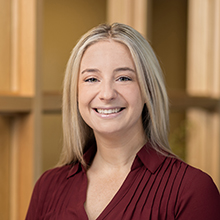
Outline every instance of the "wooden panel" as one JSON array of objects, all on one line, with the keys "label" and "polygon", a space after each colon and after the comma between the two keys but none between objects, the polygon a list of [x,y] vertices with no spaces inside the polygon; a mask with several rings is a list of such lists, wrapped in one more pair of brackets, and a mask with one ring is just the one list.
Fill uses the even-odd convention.
[{"label": "wooden panel", "polygon": [[189,94],[194,94],[215,96],[219,97],[220,93],[219,84],[220,80],[219,76],[220,66],[219,62],[220,58],[220,17],[219,13],[220,9],[220,1],[197,0],[193,0],[189,2],[189,17],[188,52],[188,82],[187,82]]},{"label": "wooden panel", "polygon": [[126,24],[131,26],[141,33],[144,36],[146,36],[147,26],[147,20],[148,16],[147,15],[148,7],[150,7],[150,1],[142,0],[120,0],[122,1],[114,0],[108,0],[107,3],[107,9],[108,7],[107,16],[107,20],[109,23],[118,22]]},{"label": "wooden panel", "polygon": [[[36,137],[35,130],[35,124],[34,115],[30,115],[28,116],[20,117],[16,120],[17,128],[16,134],[18,135],[18,157],[19,155],[18,161],[18,165],[19,169],[18,172],[19,176],[18,183],[18,213],[19,219],[24,219],[30,199],[31,194],[32,192],[35,174],[35,165],[36,158],[35,158],[39,153],[36,148],[36,143],[34,143]],[[38,153],[35,155],[36,151]]]},{"label": "wooden panel", "polygon": [[10,114],[23,113],[27,113],[31,111],[33,106],[33,98],[29,97],[25,97],[16,95],[1,95],[0,93],[0,114]]},{"label": "wooden panel", "polygon": [[106,0],[82,0],[78,1],[68,0],[63,1],[57,0],[47,0],[43,2],[43,30],[42,35],[43,39],[42,72],[42,86],[43,91],[61,91],[66,65],[70,55],[71,51],[78,40],[83,34],[93,27],[98,25],[98,24],[106,22]]},{"label": "wooden panel", "polygon": [[209,79],[206,73],[207,72],[207,68],[208,48],[208,38],[207,34],[209,30],[208,21],[208,2],[205,0],[194,1],[189,1],[189,21],[188,30],[189,28],[188,37],[188,68],[187,73],[188,71],[187,80],[188,78],[187,87],[188,91],[192,94],[202,94],[207,95],[208,91],[207,84]]},{"label": "wooden panel", "polygon": [[35,76],[32,71],[35,70],[36,60],[35,58],[36,54],[36,11],[36,4],[35,0],[28,1],[24,0],[15,1],[13,0],[13,7],[12,25],[13,23],[12,30],[12,83],[13,91],[19,91],[20,94],[33,95],[35,90],[34,84]]},{"label": "wooden panel", "polygon": [[190,95],[184,92],[172,90],[169,90],[168,93],[169,98],[170,102],[170,106],[172,111],[184,111],[188,109],[193,107],[196,108],[200,108],[204,110],[214,112],[219,111],[220,107],[220,99],[218,98],[214,98],[206,96],[197,95]]},{"label": "wooden panel", "polygon": [[185,161],[186,155],[186,133],[188,128],[188,124],[185,117],[185,112],[183,108],[181,111],[171,108],[171,110],[169,116],[170,123],[169,142],[170,146],[173,152],[177,155],[183,160]]},{"label": "wooden panel", "polygon": [[187,10],[187,1],[165,0],[151,0],[151,22],[150,41],[162,67],[164,74],[166,85],[169,90],[168,94],[169,98],[171,112],[170,113],[170,125],[169,142],[172,149],[180,158],[185,159],[185,141],[187,125],[185,117],[185,112],[188,107],[199,103],[203,97],[199,98],[194,102],[197,97],[190,97],[185,93],[186,81],[186,56]]},{"label": "wooden panel", "polygon": [[212,113],[201,110],[196,109],[188,110],[187,117],[188,122],[189,126],[189,131],[187,141],[187,161],[192,165],[203,170],[213,177],[213,179],[218,186],[220,186],[219,177],[219,157],[220,153],[219,140],[219,132],[220,134],[219,125],[219,113]]},{"label": "wooden panel", "polygon": [[44,94],[42,98],[42,109],[44,113],[61,113],[62,99],[62,94],[60,93],[47,93],[49,92],[45,93]]},{"label": "wooden panel", "polygon": [[145,36],[146,36],[147,24],[147,11],[150,12],[147,9],[147,5],[149,7],[148,1],[144,0],[138,0],[136,1],[135,2],[134,11],[134,15],[135,19],[134,20],[134,24],[133,24],[136,29],[137,30],[138,30]]},{"label": "wooden panel", "polygon": [[11,159],[11,163],[10,168],[11,166],[11,197],[10,195],[11,205],[10,209],[11,215],[11,219],[24,219],[26,213],[32,190],[33,186],[34,176],[34,148],[31,146],[34,146],[33,140],[34,140],[32,127],[34,127],[33,115],[29,115],[27,116],[19,116],[13,120],[12,128]]},{"label": "wooden panel", "polygon": [[190,132],[188,133],[187,154],[187,161],[192,165],[201,169],[205,170],[206,166],[206,155],[208,147],[210,148],[210,145],[208,139],[207,127],[203,125],[207,125],[208,117],[207,113],[203,110],[193,109],[192,110],[188,110],[187,117],[188,115],[188,121],[190,124]]},{"label": "wooden panel", "polygon": [[10,89],[10,58],[11,52],[10,54],[11,46],[11,38],[10,34],[11,24],[11,1],[9,0],[8,1],[4,0],[0,0],[0,49],[0,63],[1,61],[0,69],[0,91],[9,91]]},{"label": "wooden panel", "polygon": [[[107,3],[107,20],[110,24],[114,22],[118,22],[122,23],[129,24],[131,25],[130,20],[128,20],[127,21],[126,16],[130,11],[126,12],[125,9],[125,8],[131,8],[131,5],[132,1],[130,0],[127,1],[127,4],[126,3],[125,1],[112,0],[108,0]],[[127,7],[125,6],[127,5]],[[132,16],[131,14],[130,16]],[[123,7],[124,6],[126,7]]]},{"label": "wooden panel", "polygon": [[38,129],[37,126],[35,114],[34,113],[26,115],[20,115],[14,118],[12,122],[11,143],[11,154],[10,171],[11,175],[10,198],[10,211],[11,219],[16,220],[24,219],[26,214],[31,195],[33,189],[34,183],[39,176],[36,177],[36,170],[42,162],[39,157],[40,151],[38,140],[35,139],[38,137],[36,129]]},{"label": "wooden panel", "polygon": [[220,1],[216,0],[212,2],[214,2],[214,12],[213,21],[214,25],[213,30],[214,34],[213,35],[213,57],[213,70],[212,87],[212,95],[215,96],[219,97],[220,95],[220,55]]},{"label": "wooden panel", "polygon": [[27,211],[28,206],[35,181],[39,177],[41,168],[40,147],[41,138],[40,134],[41,122],[41,99],[40,72],[41,46],[41,37],[40,39],[41,27],[40,20],[42,9],[41,0],[18,0],[20,1],[13,0],[12,5],[13,16],[12,17],[12,59],[11,63],[12,67],[11,78],[11,88],[14,93],[7,95],[2,94],[0,99],[2,104],[1,108],[2,112],[9,113],[28,113],[26,114],[17,114],[13,117],[11,135],[11,151],[10,176],[11,180],[10,193],[10,219],[15,220],[24,219]]},{"label": "wooden panel", "polygon": [[9,219],[9,213],[10,213],[9,209],[9,205],[10,185],[10,175],[9,171],[10,159],[10,119],[6,118],[4,118],[0,116],[0,169],[0,197],[0,219],[5,219],[5,220]]},{"label": "wooden panel", "polygon": [[54,167],[58,162],[63,142],[62,139],[62,119],[61,114],[44,114],[42,118],[42,168],[42,172],[43,172]]},{"label": "wooden panel", "polygon": [[164,73],[167,88],[170,90],[178,90],[185,91],[186,85],[186,53],[187,25],[187,1],[165,0],[152,0],[152,45],[159,60]]},{"label": "wooden panel", "polygon": [[[220,95],[220,67],[219,63],[220,53],[220,17],[219,13],[220,9],[220,1],[216,0],[211,1],[207,0],[189,0],[188,29],[188,52],[187,81],[187,90],[190,95],[201,95],[214,98],[213,99],[219,100]],[[187,161],[194,166],[198,167],[209,173],[213,178],[217,185],[220,186],[220,122],[219,101],[217,107],[213,112],[209,112],[202,110],[194,109],[188,110],[188,120],[193,125],[188,136],[189,137],[187,147],[188,154],[187,157]]]}]

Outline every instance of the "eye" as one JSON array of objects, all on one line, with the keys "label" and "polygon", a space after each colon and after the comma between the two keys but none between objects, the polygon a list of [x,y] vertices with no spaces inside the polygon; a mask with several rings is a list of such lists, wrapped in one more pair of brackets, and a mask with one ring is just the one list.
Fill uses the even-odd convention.
[{"label": "eye", "polygon": [[98,82],[98,79],[97,79],[93,77],[89,78],[88,78],[83,81],[93,83],[94,82]]},{"label": "eye", "polygon": [[131,81],[131,78],[124,76],[122,76],[118,78],[117,81],[123,81],[121,82],[126,81]]}]

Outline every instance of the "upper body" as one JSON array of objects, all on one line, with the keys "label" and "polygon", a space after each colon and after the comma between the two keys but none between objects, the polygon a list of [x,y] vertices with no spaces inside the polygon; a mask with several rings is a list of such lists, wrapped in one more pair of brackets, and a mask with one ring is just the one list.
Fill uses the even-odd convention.
[{"label": "upper body", "polygon": [[[130,172],[114,197],[100,214],[96,220],[104,219],[109,220],[115,219],[122,220],[128,220],[132,219],[145,220],[175,220],[216,220],[220,219],[220,196],[217,189],[212,180],[209,176],[201,171],[190,166],[178,159],[173,157],[165,157],[160,155],[147,144],[138,152],[132,165]],[[35,187],[26,220],[33,220],[60,219],[88,220],[84,206],[88,184],[88,179],[84,167],[79,163],[73,165],[69,165],[47,171],[38,181]],[[94,157],[94,148],[90,148],[85,155],[87,161]],[[105,194],[105,190],[101,193]]]},{"label": "upper body", "polygon": [[[205,174],[187,165],[174,157],[169,157],[172,153],[169,147],[168,138],[169,119],[168,100],[160,66],[158,61],[150,45],[139,33],[129,26],[117,23],[112,25],[101,25],[91,30],[82,37],[73,50],[68,63],[64,81],[63,98],[63,131],[64,143],[61,162],[61,167],[45,173],[37,183],[34,191],[27,218],[31,220],[38,219],[87,219],[91,220],[100,219],[201,219],[218,219],[219,194],[211,179]],[[94,151],[90,146],[96,146]],[[88,156],[83,156],[86,151]],[[147,146],[143,147],[147,142]]]}]

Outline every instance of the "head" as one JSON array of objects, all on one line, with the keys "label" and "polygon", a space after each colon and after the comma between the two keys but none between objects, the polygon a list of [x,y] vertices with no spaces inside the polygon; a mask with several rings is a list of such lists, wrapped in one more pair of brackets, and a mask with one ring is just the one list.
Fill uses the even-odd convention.
[{"label": "head", "polygon": [[94,28],[83,35],[73,50],[68,62],[64,81],[63,100],[63,126],[64,144],[60,164],[65,164],[77,161],[78,160],[84,164],[83,158],[83,154],[88,143],[95,142],[93,131],[83,120],[79,112],[78,105],[78,84],[79,70],[82,57],[88,47],[98,42],[111,39],[112,40],[124,44],[129,50],[135,65],[138,80],[141,92],[145,103],[142,114],[142,121],[147,139],[157,151],[162,153],[166,152],[170,152],[168,141],[169,119],[168,104],[168,100],[162,72],[158,61],[151,47],[141,34],[132,28],[123,24],[115,23],[111,25],[106,25],[104,24]]}]

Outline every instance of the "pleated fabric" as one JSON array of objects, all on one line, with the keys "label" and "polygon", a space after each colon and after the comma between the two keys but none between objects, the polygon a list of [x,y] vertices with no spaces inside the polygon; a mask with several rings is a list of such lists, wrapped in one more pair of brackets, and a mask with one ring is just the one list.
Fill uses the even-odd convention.
[{"label": "pleated fabric", "polygon": [[[220,220],[220,196],[217,188],[210,177],[201,171],[188,165],[179,159],[172,157],[166,157],[156,152],[148,143],[138,152],[131,168],[130,172],[119,190],[111,201],[96,220],[106,219],[107,220],[176,220]],[[79,163],[73,165],[69,165],[47,171],[43,174],[37,182],[34,189],[26,218],[26,220],[88,220],[84,207],[86,196],[88,182],[86,172],[83,166]],[[85,160],[91,161],[95,153],[95,148],[91,147],[85,154]]]}]

